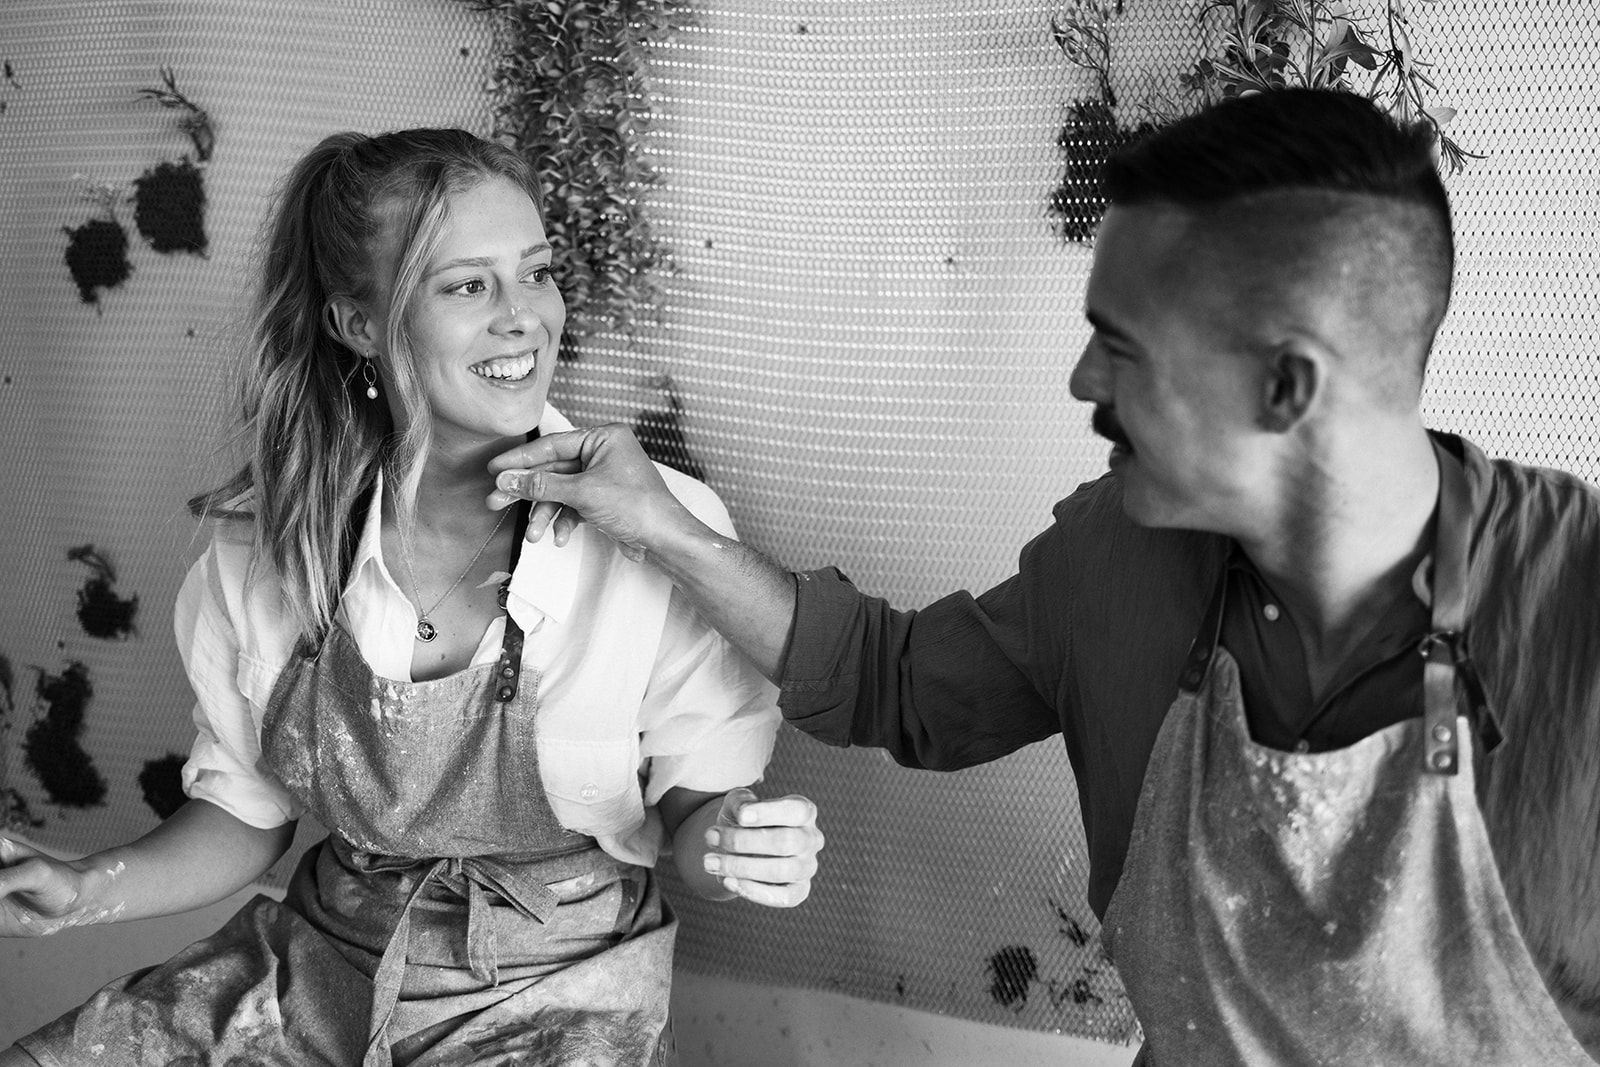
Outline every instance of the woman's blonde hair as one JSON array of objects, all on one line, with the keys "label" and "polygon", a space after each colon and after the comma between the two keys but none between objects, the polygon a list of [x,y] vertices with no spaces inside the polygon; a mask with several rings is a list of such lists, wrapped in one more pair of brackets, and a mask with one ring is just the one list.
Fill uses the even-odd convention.
[{"label": "woman's blonde hair", "polygon": [[[443,230],[450,197],[493,177],[510,180],[541,205],[541,193],[533,169],[513,150],[457,129],[415,129],[370,136],[347,132],[326,137],[287,174],[262,234],[259,287],[254,300],[240,383],[243,420],[238,430],[246,460],[233,478],[188,502],[196,516],[252,518],[255,561],[270,562],[280,576],[285,606],[307,636],[321,634],[333,619],[350,554],[361,531],[353,527],[352,513],[383,471],[402,521],[410,514],[430,437],[431,413],[406,333],[404,312]],[[336,298],[369,305],[382,290],[374,269],[379,242],[388,239],[399,251],[387,317],[385,378],[406,413],[407,431],[397,436],[387,404],[367,398],[361,355],[341,341],[329,315]]]}]

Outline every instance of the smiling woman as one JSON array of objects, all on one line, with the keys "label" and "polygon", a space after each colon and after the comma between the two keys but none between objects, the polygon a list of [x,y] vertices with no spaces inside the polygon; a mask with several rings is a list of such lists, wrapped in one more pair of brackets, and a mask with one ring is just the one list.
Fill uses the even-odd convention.
[{"label": "smiling woman", "polygon": [[[198,735],[182,773],[187,802],[146,838],[66,864],[0,836],[0,935],[39,936],[72,926],[180,912],[215,902],[255,879],[288,848],[295,819],[308,811],[332,832],[305,855],[282,902],[258,896],[221,929],[159,967],[112,982],[86,1004],[0,1053],[0,1064],[265,1061],[388,1064],[541,1062],[646,1065],[674,1063],[667,996],[676,923],[652,870],[668,842],[686,886],[704,897],[792,907],[806,898],[822,841],[813,804],[798,795],[759,802],[750,790],[769,758],[778,720],[772,687],[700,619],[660,573],[629,562],[609,540],[581,535],[564,549],[523,544],[526,507],[489,511],[489,459],[513,444],[570,425],[545,402],[565,319],[532,174],[516,153],[456,129],[326,138],[289,175],[270,225],[242,392],[247,461],[233,480],[192,502],[213,536],[178,597],[175,629],[197,702]],[[726,510],[705,485],[663,468],[684,506],[731,537]]]}]

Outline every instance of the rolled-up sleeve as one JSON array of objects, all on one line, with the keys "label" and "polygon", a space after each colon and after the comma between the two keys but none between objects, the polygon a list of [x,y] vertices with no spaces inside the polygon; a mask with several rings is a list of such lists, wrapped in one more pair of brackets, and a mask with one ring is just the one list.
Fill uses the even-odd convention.
[{"label": "rolled-up sleeve", "polygon": [[249,671],[229,609],[226,588],[243,589],[244,575],[230,572],[244,565],[214,543],[189,572],[177,598],[174,615],[176,643],[197,699],[193,713],[197,734],[181,776],[186,795],[213,803],[253,827],[269,828],[297,819],[302,812],[274,776],[262,766],[258,728],[249,700],[240,687],[240,679]]},{"label": "rolled-up sleeve", "polygon": [[654,806],[669,788],[679,787],[708,792],[721,792],[758,781],[771,756],[780,719],[776,703],[777,691],[751,664],[699,617],[684,597],[674,591],[650,685],[640,708],[641,754],[649,760],[644,802]]},{"label": "rolled-up sleeve", "polygon": [[[796,575],[796,612],[782,680],[781,712],[792,725],[829,744],[881,747],[904,766],[946,771],[990,761],[1062,730],[1051,691],[1063,661],[1043,648],[1037,607],[1049,589],[1019,574],[977,598],[966,592],[953,593],[919,611],[896,611],[884,599],[863,595],[833,568]],[[1037,543],[1024,552],[1024,569]]]}]

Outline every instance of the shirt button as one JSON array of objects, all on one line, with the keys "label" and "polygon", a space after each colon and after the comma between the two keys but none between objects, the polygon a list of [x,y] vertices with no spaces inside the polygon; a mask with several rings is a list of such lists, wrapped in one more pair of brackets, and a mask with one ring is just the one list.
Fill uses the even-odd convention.
[{"label": "shirt button", "polygon": [[500,673],[502,677],[509,679],[515,676],[515,668],[509,665],[505,665],[501,669]]},{"label": "shirt button", "polygon": [[514,690],[509,686],[503,686],[498,691],[498,699],[503,702],[509,700],[514,694]]},{"label": "shirt button", "polygon": [[1301,739],[1295,744],[1294,751],[1302,754],[1310,752],[1310,743],[1305,739]]},{"label": "shirt button", "polygon": [[592,800],[599,794],[599,790],[597,786],[591,783],[583,786],[580,791],[581,798],[585,800]]},{"label": "shirt button", "polygon": [[1268,603],[1263,609],[1263,614],[1267,621],[1274,622],[1279,619],[1281,612],[1277,605]]}]

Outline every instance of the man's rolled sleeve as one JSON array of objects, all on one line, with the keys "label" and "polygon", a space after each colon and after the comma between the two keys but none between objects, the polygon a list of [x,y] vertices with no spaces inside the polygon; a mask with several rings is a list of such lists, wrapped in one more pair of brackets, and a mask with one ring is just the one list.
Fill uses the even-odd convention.
[{"label": "man's rolled sleeve", "polygon": [[861,674],[865,598],[840,571],[831,567],[795,575],[796,607],[781,682],[780,708],[786,721],[820,741],[841,747],[849,745]]},{"label": "man's rolled sleeve", "polygon": [[779,704],[787,722],[825,743],[881,747],[903,766],[939,770],[961,769],[994,759],[1060,730],[1054,707],[1037,686],[1038,666],[1031,658],[1037,645],[1028,631],[1028,586],[1016,576],[977,599],[964,592],[953,593],[919,611],[896,611],[884,599],[861,594],[834,568],[798,575],[795,618]]}]

